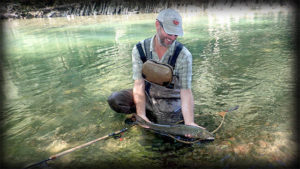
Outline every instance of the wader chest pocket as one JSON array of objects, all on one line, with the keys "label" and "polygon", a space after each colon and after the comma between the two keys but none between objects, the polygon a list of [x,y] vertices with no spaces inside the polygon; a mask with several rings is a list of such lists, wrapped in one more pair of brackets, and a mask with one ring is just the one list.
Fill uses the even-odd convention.
[{"label": "wader chest pocket", "polygon": [[142,75],[144,79],[150,82],[160,85],[165,86],[169,85],[172,81],[173,73],[173,67],[167,64],[157,62],[153,60],[148,60],[143,64],[142,71]]}]

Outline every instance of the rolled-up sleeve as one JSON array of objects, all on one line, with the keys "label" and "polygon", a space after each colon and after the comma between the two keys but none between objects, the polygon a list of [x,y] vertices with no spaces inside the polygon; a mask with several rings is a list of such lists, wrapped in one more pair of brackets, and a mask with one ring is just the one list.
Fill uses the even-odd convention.
[{"label": "rolled-up sleeve", "polygon": [[138,51],[136,45],[135,45],[132,50],[132,62],[133,76],[133,80],[136,80],[144,78],[142,76],[142,67],[143,63],[141,59],[140,58],[139,52]]}]

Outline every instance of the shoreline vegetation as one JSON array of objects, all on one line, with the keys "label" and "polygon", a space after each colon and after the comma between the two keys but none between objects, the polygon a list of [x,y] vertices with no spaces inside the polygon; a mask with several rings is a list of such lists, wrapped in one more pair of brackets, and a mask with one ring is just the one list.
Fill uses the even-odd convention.
[{"label": "shoreline vegetation", "polygon": [[144,13],[156,13],[165,8],[172,8],[181,12],[191,12],[204,11],[209,8],[219,8],[219,9],[236,7],[241,6],[245,6],[251,9],[262,9],[266,7],[270,7],[273,8],[287,6],[289,7],[294,5],[290,1],[280,0],[273,0],[269,1],[259,0],[229,0],[225,1],[215,0],[192,0],[188,1],[184,0],[164,0],[166,1],[154,0],[145,1],[137,0],[86,0],[79,2],[75,0],[47,0],[43,1],[35,0],[7,0],[0,3],[0,19],[20,19],[43,18],[65,17],[72,16],[82,16],[105,15],[126,15]]}]

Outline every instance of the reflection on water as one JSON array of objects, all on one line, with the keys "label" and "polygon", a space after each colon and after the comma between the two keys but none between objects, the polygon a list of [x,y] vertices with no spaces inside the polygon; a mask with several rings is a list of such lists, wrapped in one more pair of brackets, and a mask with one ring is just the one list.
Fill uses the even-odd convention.
[{"label": "reflection on water", "polygon": [[[210,166],[235,166],[241,163],[254,167],[259,165],[274,166],[287,166],[295,155],[294,131],[292,127],[293,105],[293,85],[292,65],[293,59],[292,42],[294,23],[293,13],[285,8],[266,10],[243,10],[214,11],[213,9],[198,13],[183,13],[185,36],[178,39],[193,53],[193,90],[195,101],[195,121],[212,132],[222,120],[216,113],[237,105],[241,106],[239,110],[228,114],[221,130],[216,133],[216,140],[212,143],[176,148],[176,144],[171,143],[137,127],[133,127],[123,135],[123,141],[112,139],[100,142],[49,163],[50,166],[78,167],[95,164],[104,167],[155,167],[160,168]],[[4,141],[5,163],[21,167],[45,159],[52,155],[126,127],[124,115],[117,114],[110,109],[106,102],[107,97],[114,91],[132,87],[131,53],[132,47],[139,41],[155,34],[154,23],[155,14],[145,15],[109,16],[75,17],[48,19],[14,20],[5,22],[5,36],[7,59],[4,64],[6,100],[5,104]]]}]

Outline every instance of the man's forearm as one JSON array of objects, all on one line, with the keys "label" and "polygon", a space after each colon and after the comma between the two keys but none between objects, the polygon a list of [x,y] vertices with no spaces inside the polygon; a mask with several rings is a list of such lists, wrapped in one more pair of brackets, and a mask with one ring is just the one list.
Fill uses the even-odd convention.
[{"label": "man's forearm", "polygon": [[184,121],[186,125],[193,125],[194,123],[194,102],[192,93],[191,89],[181,89],[180,93],[181,97],[182,114],[183,114]]},{"label": "man's forearm", "polygon": [[145,99],[146,101],[145,96],[145,84],[143,79],[139,79],[141,80],[135,80],[133,90],[133,96],[134,102],[136,106],[136,111],[139,116],[145,116]]}]

